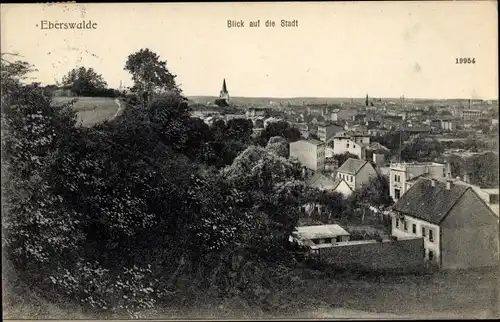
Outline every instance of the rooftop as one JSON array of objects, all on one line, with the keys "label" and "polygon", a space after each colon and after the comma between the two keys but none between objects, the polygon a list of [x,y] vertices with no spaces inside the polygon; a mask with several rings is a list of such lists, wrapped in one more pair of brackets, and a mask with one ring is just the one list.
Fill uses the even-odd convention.
[{"label": "rooftop", "polygon": [[358,159],[350,158],[344,162],[339,168],[337,172],[345,173],[353,175],[355,175],[369,162],[367,161]]},{"label": "rooftop", "polygon": [[469,188],[468,186],[452,184],[449,190],[446,187],[446,183],[439,181],[435,181],[435,186],[432,186],[432,180],[419,180],[416,184],[409,189],[393,206],[393,210],[400,212],[404,214],[436,224],[440,224],[441,222],[455,204]]},{"label": "rooftop", "polygon": [[298,238],[303,239],[311,239],[326,238],[330,238],[340,236],[349,236],[350,234],[344,229],[340,226],[336,224],[332,224],[330,225],[303,226],[297,227],[296,228],[295,234]]},{"label": "rooftop", "polygon": [[339,185],[342,180],[342,179],[337,177],[333,178],[334,177],[321,173],[317,172],[311,177],[307,180],[307,185],[310,187],[314,187],[321,188],[327,185],[331,185],[333,190],[334,189]]},{"label": "rooftop", "polygon": [[392,169],[393,168],[413,167],[424,166],[445,166],[445,164],[433,162],[397,162],[389,164]]},{"label": "rooftop", "polygon": [[302,140],[311,144],[317,145],[321,145],[325,143],[324,142],[317,140],[313,139],[310,139],[306,140]]}]

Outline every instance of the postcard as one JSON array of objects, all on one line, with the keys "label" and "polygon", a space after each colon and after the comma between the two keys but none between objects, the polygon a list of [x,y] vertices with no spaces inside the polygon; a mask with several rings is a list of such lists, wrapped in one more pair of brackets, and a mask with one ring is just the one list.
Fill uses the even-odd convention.
[{"label": "postcard", "polygon": [[498,7],[495,1],[433,1],[321,2],[133,3],[95,3],[1,4],[1,21],[3,318],[9,320],[112,320],[135,319],[163,320],[350,319],[447,319],[500,317],[499,236]]}]

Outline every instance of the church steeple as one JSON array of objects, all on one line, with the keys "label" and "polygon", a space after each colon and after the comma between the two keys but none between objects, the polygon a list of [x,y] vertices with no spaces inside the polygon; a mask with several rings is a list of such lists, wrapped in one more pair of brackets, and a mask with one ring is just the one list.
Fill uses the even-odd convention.
[{"label": "church steeple", "polygon": [[223,79],[222,92],[224,93],[228,93],[226,83],[225,78]]},{"label": "church steeple", "polygon": [[222,102],[223,101],[225,102],[222,104],[228,105],[229,103],[229,98],[230,100],[229,94],[228,92],[226,83],[225,78],[223,80],[222,89],[221,89],[218,101]]}]

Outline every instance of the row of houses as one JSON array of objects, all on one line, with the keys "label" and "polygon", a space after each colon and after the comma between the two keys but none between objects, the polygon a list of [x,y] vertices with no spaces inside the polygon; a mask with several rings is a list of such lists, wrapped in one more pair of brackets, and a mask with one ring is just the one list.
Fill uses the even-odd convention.
[{"label": "row of houses", "polygon": [[[469,183],[467,177],[462,180],[451,177],[449,165],[433,162],[391,163],[389,171],[390,195],[396,201],[389,214],[392,219],[391,234],[394,240],[408,241],[418,239],[422,241],[422,248],[414,245],[413,251],[421,253],[422,262],[444,269],[479,267],[494,265],[498,260],[499,244],[498,189],[483,189]],[[347,197],[382,172],[377,169],[368,160],[348,159],[332,174],[323,172],[321,167],[325,148],[324,142],[319,141],[309,142],[290,143],[290,154],[303,165],[316,171],[306,182],[308,186],[323,190],[336,191]],[[331,232],[306,243],[316,252],[324,248],[354,245],[361,247],[359,243],[350,243],[346,234],[333,234],[332,231],[340,231],[338,227],[325,229]],[[318,205],[303,205],[303,212],[315,211],[322,212]],[[309,147],[311,155],[317,156],[311,163],[307,163],[310,157],[299,154],[307,150],[301,147]],[[296,238],[307,240],[306,235],[299,233]],[[320,227],[307,228],[313,231],[322,231]],[[366,241],[366,245],[372,245],[376,241]]]}]

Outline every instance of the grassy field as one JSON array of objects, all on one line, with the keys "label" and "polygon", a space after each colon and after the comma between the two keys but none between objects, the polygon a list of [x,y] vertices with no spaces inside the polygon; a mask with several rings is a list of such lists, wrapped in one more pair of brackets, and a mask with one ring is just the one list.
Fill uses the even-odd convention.
[{"label": "grassy field", "polygon": [[[112,118],[115,114],[117,112],[118,106],[116,103],[114,98],[98,97],[76,97],[77,100],[73,108],[77,111],[78,119],[78,123],[84,126],[91,126],[99,122]],[[54,97],[54,103],[64,103],[76,98],[72,97]]]},{"label": "grassy field", "polygon": [[[350,271],[328,273],[306,269],[296,271],[302,276],[300,284],[282,291],[305,305],[298,310],[291,308],[287,312],[278,316],[253,310],[249,311],[239,304],[237,298],[222,305],[215,304],[208,298],[195,307],[187,306],[176,308],[159,307],[156,311],[144,312],[144,318],[153,319],[162,319],[237,318],[366,318],[370,319],[389,318],[415,319],[492,318],[492,304],[494,288],[494,277],[498,270],[453,271],[436,273],[431,275],[369,276]],[[4,301],[4,318],[17,319],[87,319],[98,318],[84,313],[76,306],[59,307],[49,303],[32,292],[20,287],[23,282],[8,280],[16,287],[14,299]]]}]

